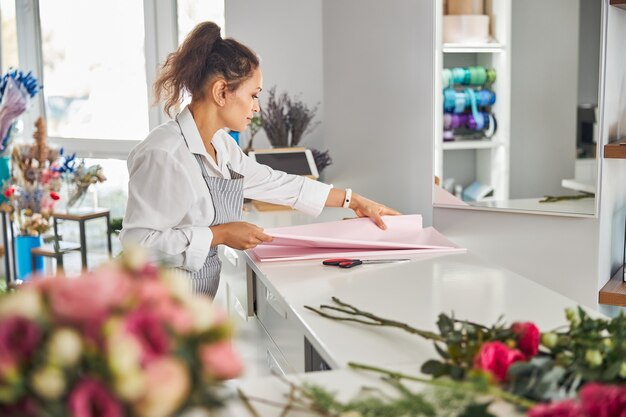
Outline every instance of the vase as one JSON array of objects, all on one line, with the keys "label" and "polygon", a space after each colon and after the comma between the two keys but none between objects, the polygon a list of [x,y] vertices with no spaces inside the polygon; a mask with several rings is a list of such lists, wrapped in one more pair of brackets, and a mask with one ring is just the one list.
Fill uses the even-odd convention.
[{"label": "vase", "polygon": [[27,236],[17,236],[15,239],[15,251],[17,264],[16,267],[16,279],[27,280],[32,276],[34,272],[40,273],[43,272],[43,258],[39,257],[36,260],[35,271],[32,271],[31,250],[42,245],[42,236]]},{"label": "vase", "polygon": [[[0,156],[0,190],[4,188],[6,182],[10,180],[11,175],[10,164],[10,156]],[[6,196],[5,198],[4,193],[0,193],[0,204],[1,204],[7,201]]]}]

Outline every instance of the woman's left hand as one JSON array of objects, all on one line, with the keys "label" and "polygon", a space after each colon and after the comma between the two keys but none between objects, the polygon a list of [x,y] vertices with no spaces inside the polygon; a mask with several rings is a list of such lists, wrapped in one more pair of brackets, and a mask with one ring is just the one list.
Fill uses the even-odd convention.
[{"label": "woman's left hand", "polygon": [[368,199],[353,192],[350,204],[350,208],[353,209],[358,217],[369,217],[380,229],[386,230],[387,228],[381,216],[386,215],[400,215],[401,213],[376,202]]}]

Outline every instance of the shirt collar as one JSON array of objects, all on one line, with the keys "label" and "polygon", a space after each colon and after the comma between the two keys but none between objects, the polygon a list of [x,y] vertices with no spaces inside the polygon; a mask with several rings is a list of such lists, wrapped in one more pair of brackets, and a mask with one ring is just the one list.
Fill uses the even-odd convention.
[{"label": "shirt collar", "polygon": [[202,155],[208,158],[208,155],[201,137],[194,120],[191,112],[187,106],[177,115],[178,124],[179,123],[184,137],[190,150],[192,153]]}]

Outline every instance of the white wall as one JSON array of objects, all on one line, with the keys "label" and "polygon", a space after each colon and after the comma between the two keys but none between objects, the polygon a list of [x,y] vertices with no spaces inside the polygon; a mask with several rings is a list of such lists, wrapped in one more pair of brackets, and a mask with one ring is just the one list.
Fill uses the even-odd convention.
[{"label": "white wall", "polygon": [[329,176],[336,185],[348,186],[405,213],[422,213],[425,224],[431,224],[431,213],[434,98],[434,1],[395,0],[391,1],[369,0],[333,0],[323,2],[325,130],[326,142],[331,149],[334,164],[329,169]]},{"label": "white wall", "polygon": [[[322,124],[304,144],[329,150],[334,163],[325,171],[324,181],[348,188],[407,213],[423,213],[425,224],[431,224],[431,216],[434,79],[433,69],[434,3],[406,0],[381,1],[377,0],[298,0],[267,0],[260,2],[241,0],[227,0],[225,9],[227,34],[249,45],[261,56],[266,88],[276,84],[292,93],[302,91],[307,103],[321,102],[319,114]],[[254,143],[258,149],[268,144],[259,135]]]},{"label": "white wall", "polygon": [[[315,148],[326,148],[325,139],[323,84],[322,24],[322,0],[295,1],[291,0],[266,0],[260,1],[238,0],[226,0],[225,5],[226,36],[232,37],[250,47],[260,56],[264,79],[264,92],[261,96],[261,104],[267,101],[267,91],[276,84],[278,93],[286,92],[292,97],[299,94],[301,100],[311,107],[319,103],[316,120],[322,122],[311,134],[304,137],[302,145]],[[261,130],[254,139],[254,147],[258,149],[269,148],[269,141]]]},{"label": "white wall", "polygon": [[574,177],[576,150],[576,126],[578,87],[578,65],[579,1],[565,0],[531,0],[517,1],[512,2],[511,87],[510,198],[527,198],[565,194],[566,190],[561,187],[561,179]]}]

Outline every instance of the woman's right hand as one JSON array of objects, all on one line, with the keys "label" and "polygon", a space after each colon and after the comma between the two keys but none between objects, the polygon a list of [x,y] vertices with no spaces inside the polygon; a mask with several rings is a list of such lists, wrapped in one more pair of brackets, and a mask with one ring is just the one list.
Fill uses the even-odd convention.
[{"label": "woman's right hand", "polygon": [[223,244],[234,249],[242,250],[251,249],[264,242],[270,242],[274,239],[263,232],[263,229],[253,224],[245,222],[232,222],[209,227],[213,234],[212,246]]}]

